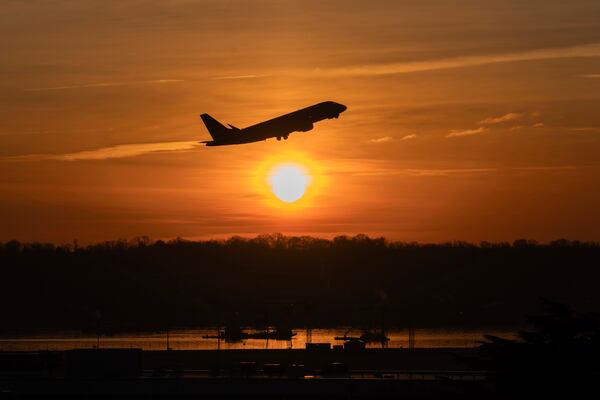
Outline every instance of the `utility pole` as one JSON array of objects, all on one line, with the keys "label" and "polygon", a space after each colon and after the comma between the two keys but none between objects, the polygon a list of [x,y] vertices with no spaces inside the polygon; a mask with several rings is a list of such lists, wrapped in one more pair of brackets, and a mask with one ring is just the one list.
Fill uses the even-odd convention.
[{"label": "utility pole", "polygon": [[409,327],[409,349],[414,349],[415,347],[415,330],[413,327]]}]

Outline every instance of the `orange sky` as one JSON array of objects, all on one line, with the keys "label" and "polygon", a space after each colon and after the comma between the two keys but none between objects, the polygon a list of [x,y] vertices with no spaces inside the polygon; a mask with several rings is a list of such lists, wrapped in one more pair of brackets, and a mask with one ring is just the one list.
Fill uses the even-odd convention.
[{"label": "orange sky", "polygon": [[[600,240],[600,2],[594,1],[211,1],[90,1],[0,2],[0,240],[83,242],[147,235],[153,238],[203,238],[276,232],[325,236],[364,233],[408,241],[485,240],[512,240],[516,238]],[[292,134],[287,142],[272,141],[241,146],[205,148],[195,142],[210,139],[197,115],[206,111],[222,122],[242,127],[324,100],[334,100],[350,107],[339,119],[319,122],[311,132]],[[302,163],[314,173],[314,181],[302,206],[282,207],[274,202],[260,175],[275,160]]]}]

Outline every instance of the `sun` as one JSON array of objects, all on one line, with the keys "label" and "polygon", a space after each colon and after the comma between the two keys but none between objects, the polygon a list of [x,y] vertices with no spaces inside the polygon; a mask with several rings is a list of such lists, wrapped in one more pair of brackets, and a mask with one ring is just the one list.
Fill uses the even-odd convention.
[{"label": "sun", "polygon": [[252,191],[259,195],[262,204],[269,207],[276,216],[284,218],[306,216],[318,209],[318,201],[328,188],[328,178],[325,172],[325,163],[321,160],[316,160],[301,152],[295,151],[286,151],[280,153],[272,154],[256,164],[255,168],[251,169],[248,182]]},{"label": "sun", "polygon": [[278,164],[272,171],[268,179],[269,184],[274,195],[280,200],[286,203],[293,203],[299,200],[304,196],[307,189],[310,184],[311,179],[306,169],[299,165],[293,164]]}]

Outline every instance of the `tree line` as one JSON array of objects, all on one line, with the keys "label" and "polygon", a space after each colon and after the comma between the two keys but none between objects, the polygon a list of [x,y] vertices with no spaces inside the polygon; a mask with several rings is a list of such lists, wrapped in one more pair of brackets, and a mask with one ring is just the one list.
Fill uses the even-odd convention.
[{"label": "tree line", "polygon": [[247,238],[235,237],[225,240],[191,241],[184,240],[154,241],[144,237],[131,240],[110,241],[82,246],[9,241],[0,244],[0,332],[28,332],[43,329],[70,329],[89,331],[157,330],[169,327],[196,327],[222,325],[258,326],[283,325],[294,327],[358,326],[363,327],[520,327],[526,322],[524,316],[538,310],[540,297],[570,304],[581,310],[600,310],[600,293],[596,290],[599,274],[600,247],[599,243],[561,240],[544,243],[529,240],[495,243],[452,242],[435,244],[397,242],[363,235],[337,237],[331,240],[306,236],[298,237],[275,234]]}]

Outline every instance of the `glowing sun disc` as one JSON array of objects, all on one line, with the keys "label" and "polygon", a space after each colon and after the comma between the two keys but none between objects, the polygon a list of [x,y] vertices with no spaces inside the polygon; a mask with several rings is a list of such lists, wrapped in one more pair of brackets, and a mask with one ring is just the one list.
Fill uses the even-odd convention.
[{"label": "glowing sun disc", "polygon": [[310,182],[310,179],[305,170],[301,166],[290,164],[283,164],[276,167],[273,171],[268,180],[272,191],[275,196],[282,201],[288,203],[292,203],[302,198]]}]

